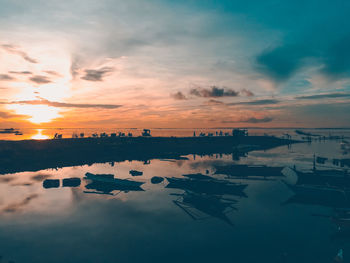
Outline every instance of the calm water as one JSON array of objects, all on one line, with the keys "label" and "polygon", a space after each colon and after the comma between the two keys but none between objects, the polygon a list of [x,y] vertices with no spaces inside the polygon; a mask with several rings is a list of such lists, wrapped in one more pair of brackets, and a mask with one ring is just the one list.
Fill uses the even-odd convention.
[{"label": "calm water", "polygon": [[[292,183],[295,178],[288,173],[286,177],[270,177],[234,178],[215,173],[216,167],[234,164],[263,165],[270,167],[294,167],[305,172],[313,168],[313,155],[329,158],[322,164],[317,164],[318,169],[339,169],[331,162],[335,158],[343,159],[350,158],[350,154],[340,148],[340,141],[316,141],[271,149],[267,151],[254,151],[236,161],[229,155],[199,156],[186,156],[180,160],[151,160],[147,162],[131,161],[119,163],[97,163],[90,166],[84,166],[0,175],[0,253],[4,262],[102,262],[331,262],[341,248],[346,262],[350,261],[350,234],[344,234],[328,215],[334,214],[334,208],[325,203],[313,204],[306,199],[292,202],[294,193],[285,182]],[[85,177],[86,173],[99,174],[113,174],[116,178],[142,182],[141,187],[129,186],[119,187],[107,181],[98,181]],[[215,179],[205,180],[208,184],[193,187],[185,183],[169,183],[171,177],[198,183],[198,179],[185,179],[184,174],[200,173]],[[233,183],[248,185],[242,191],[229,191],[224,187],[215,187],[219,183],[229,185]],[[130,170],[142,171],[143,175],[131,176]],[[348,131],[330,131],[334,134],[348,135]],[[54,185],[56,181],[47,181],[59,179],[59,186]],[[69,181],[62,181],[68,178],[80,178]]]},{"label": "calm water", "polygon": [[[106,133],[109,135],[113,133],[119,134],[119,132],[126,134],[130,133],[134,136],[141,136],[143,129],[137,128],[54,128],[44,129],[25,128],[17,130],[21,132],[21,136],[14,133],[0,133],[0,140],[15,140],[38,139],[48,139],[53,138],[56,133],[62,134],[63,138],[72,138],[73,134],[79,135],[83,132],[85,137],[90,137],[94,134]],[[201,132],[206,134],[211,133],[215,135],[221,131],[224,133],[232,133],[232,128],[209,128],[211,129],[203,128],[202,129],[196,128],[185,128],[181,129],[167,128],[155,128],[151,130],[151,136],[171,136],[182,137],[193,136],[194,131],[198,137]],[[277,136],[281,136],[285,134],[290,134],[293,139],[300,139],[301,136],[295,133],[295,129],[273,129],[249,128],[249,135],[263,135],[265,134]],[[343,135],[350,138],[350,129],[298,129],[305,132],[324,136],[335,135]]]}]

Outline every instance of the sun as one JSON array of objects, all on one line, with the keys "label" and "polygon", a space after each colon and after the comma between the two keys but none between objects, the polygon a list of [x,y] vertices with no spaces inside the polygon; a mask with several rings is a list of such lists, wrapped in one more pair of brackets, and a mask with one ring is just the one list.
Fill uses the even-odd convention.
[{"label": "sun", "polygon": [[60,112],[58,108],[53,107],[45,105],[32,105],[16,104],[8,105],[8,106],[11,110],[15,110],[16,113],[21,115],[25,115],[29,117],[28,120],[33,123],[35,124],[39,124],[51,122],[53,120],[60,117]]},{"label": "sun", "polygon": [[42,129],[38,129],[37,132],[38,133],[34,135],[30,138],[33,139],[38,140],[42,140],[49,139],[49,136],[45,135],[42,134],[43,129],[42,131]]}]

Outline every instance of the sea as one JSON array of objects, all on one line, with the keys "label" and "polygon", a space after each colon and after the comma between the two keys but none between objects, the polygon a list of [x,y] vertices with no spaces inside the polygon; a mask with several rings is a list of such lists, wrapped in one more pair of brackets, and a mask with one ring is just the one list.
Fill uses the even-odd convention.
[{"label": "sea", "polygon": [[[105,263],[124,262],[192,262],[255,262],[315,262],[319,263],[350,262],[350,201],[346,185],[331,186],[316,179],[307,185],[298,185],[298,173],[313,173],[325,171],[336,174],[343,173],[346,181],[349,168],[350,150],[347,145],[350,137],[350,129],[248,129],[249,134],[282,137],[288,136],[302,142],[264,150],[251,151],[241,156],[232,154],[188,155],[173,159],[155,159],[144,161],[130,160],[122,162],[95,163],[87,165],[55,168],[0,175],[0,262],[32,263],[63,262]],[[0,133],[0,140],[47,139],[58,133],[67,138],[84,133],[84,138],[96,133],[131,133],[135,136],[140,136],[143,129],[21,129],[22,135]],[[180,137],[211,133],[216,137],[216,132],[231,133],[232,129],[151,129],[151,136],[176,136]],[[226,172],[219,168],[227,167]]]},{"label": "sea", "polygon": [[[126,136],[130,134],[135,137],[141,136],[144,129],[142,128],[39,128],[22,128],[18,129],[14,128],[7,128],[14,130],[11,132],[5,132],[5,129],[0,129],[0,140],[8,140],[49,139],[54,138],[55,134],[61,134],[63,138],[72,138],[76,136],[92,137],[94,134],[99,136],[103,133],[108,135],[115,134],[118,136],[120,133]],[[300,131],[305,133],[321,135],[322,136],[341,136],[350,137],[350,128],[320,128],[316,129],[308,128],[247,128],[249,135],[267,135],[280,137],[287,134],[291,135],[293,139],[300,139],[300,134],[294,132],[296,131]],[[198,136],[202,133],[208,135],[210,132],[213,136],[227,133],[231,135],[234,128],[222,128],[154,128],[150,129],[151,135],[155,137],[169,137],[173,136],[178,137],[186,137],[195,135]]]}]

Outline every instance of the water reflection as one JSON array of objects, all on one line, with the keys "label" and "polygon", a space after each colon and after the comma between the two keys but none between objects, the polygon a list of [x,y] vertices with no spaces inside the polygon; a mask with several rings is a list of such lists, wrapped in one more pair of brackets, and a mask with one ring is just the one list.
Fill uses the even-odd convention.
[{"label": "water reflection", "polygon": [[140,186],[145,183],[141,182],[115,178],[113,174],[98,174],[86,173],[84,179],[91,181],[84,188],[91,190],[96,190],[94,191],[84,191],[84,193],[104,194],[109,195],[114,195],[113,191],[124,192],[126,193],[130,191],[144,191]]},{"label": "water reflection", "polygon": [[195,179],[171,178],[166,179],[170,182],[165,188],[181,189],[187,191],[189,191],[200,194],[223,195],[233,195],[242,197],[246,197],[248,196],[244,193],[244,189],[249,185],[245,184],[240,184],[232,183],[227,181],[214,179],[214,178],[209,180]]},{"label": "water reflection", "polygon": [[79,178],[66,178],[62,180],[62,186],[65,187],[79,187],[81,183],[81,179]]},{"label": "water reflection", "polygon": [[201,213],[205,215],[217,218],[223,221],[232,226],[234,225],[226,214],[233,210],[238,210],[233,206],[238,202],[233,199],[225,198],[220,195],[214,195],[204,194],[186,191],[182,194],[172,194],[172,195],[180,197],[172,202],[180,208],[193,219],[196,220],[203,219],[203,215]]},{"label": "water reflection", "polygon": [[31,136],[31,139],[38,140],[42,140],[49,139],[49,136],[42,134],[43,130],[44,129],[37,129],[37,133],[36,134]]},{"label": "water reflection", "polygon": [[[332,262],[344,262],[343,248],[346,247],[350,240],[350,177],[347,170],[327,169],[322,169],[316,168],[316,163],[324,165],[328,158],[314,157],[313,164],[313,170],[306,172],[298,171],[296,168],[290,169],[289,173],[296,177],[295,184],[286,183],[287,187],[295,194],[283,204],[290,204],[308,206],[317,206],[330,208],[328,214],[314,213],[310,215],[320,218],[329,218],[331,223],[333,226],[332,232],[330,235],[330,241],[338,248],[338,252]],[[333,162],[336,166],[338,164]]]},{"label": "water reflection", "polygon": [[60,185],[60,181],[57,179],[47,179],[43,181],[43,187],[47,189],[52,188],[58,188]]},{"label": "water reflection", "polygon": [[[347,260],[350,247],[350,178],[341,165],[333,164],[334,159],[349,159],[343,156],[338,143],[321,143],[307,145],[297,145],[290,149],[284,147],[263,151],[250,152],[234,161],[231,154],[189,155],[174,158],[154,159],[145,166],[144,161],[115,161],[78,166],[69,166],[62,168],[0,175],[0,226],[3,230],[0,234],[0,243],[8,258],[12,258],[17,262],[114,262],[116,253],[121,262],[164,262],[165,257],[168,262],[221,262],[234,260],[238,262],[331,262],[337,256]],[[72,247],[86,251],[83,253],[71,253]],[[316,169],[313,168],[313,156],[316,151]],[[167,256],[174,251],[182,251],[171,257]],[[328,158],[323,163],[317,156]],[[133,243],[138,245],[136,254]],[[12,236],[20,236],[21,240]]]}]

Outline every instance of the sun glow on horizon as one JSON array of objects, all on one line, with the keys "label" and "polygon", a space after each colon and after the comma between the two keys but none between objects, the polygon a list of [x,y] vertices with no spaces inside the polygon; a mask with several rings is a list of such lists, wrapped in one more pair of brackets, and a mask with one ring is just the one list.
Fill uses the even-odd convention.
[{"label": "sun glow on horizon", "polygon": [[31,135],[31,139],[38,140],[42,140],[49,139],[49,136],[45,135],[42,134],[43,129],[37,129],[37,134],[36,134],[32,136]]},{"label": "sun glow on horizon", "polygon": [[[11,73],[13,80],[7,84],[9,88],[5,90],[4,94],[8,102],[4,107],[18,115],[25,116],[20,120],[26,120],[34,124],[48,123],[62,116],[63,108],[45,104],[45,102],[41,103],[41,101],[62,102],[71,96],[71,84],[72,76],[70,70],[72,59],[68,46],[64,42],[50,43],[50,46],[46,41],[14,48],[14,49],[23,50],[25,54],[29,53],[31,57],[35,58],[35,62],[27,61],[23,62],[23,58],[10,52],[4,53],[2,59],[7,67],[11,64],[11,72],[20,72],[18,73]],[[0,70],[3,70],[3,66],[0,64]]]},{"label": "sun glow on horizon", "polygon": [[8,106],[11,110],[15,110],[17,114],[26,115],[29,117],[28,120],[33,123],[36,124],[40,124],[50,122],[55,119],[60,117],[60,112],[58,108],[53,107],[45,105],[34,105],[16,104],[8,105]]}]

